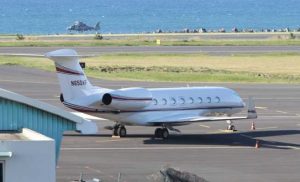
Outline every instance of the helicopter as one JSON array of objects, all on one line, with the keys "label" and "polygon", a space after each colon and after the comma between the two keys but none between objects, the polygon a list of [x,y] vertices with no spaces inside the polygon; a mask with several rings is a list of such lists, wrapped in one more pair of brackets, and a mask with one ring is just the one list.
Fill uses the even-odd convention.
[{"label": "helicopter", "polygon": [[94,26],[96,27],[89,26],[86,24],[80,21],[75,21],[74,24],[68,27],[67,28],[68,31],[76,31],[80,32],[89,31],[95,30],[96,31],[100,30],[100,22],[96,22],[98,23]]}]

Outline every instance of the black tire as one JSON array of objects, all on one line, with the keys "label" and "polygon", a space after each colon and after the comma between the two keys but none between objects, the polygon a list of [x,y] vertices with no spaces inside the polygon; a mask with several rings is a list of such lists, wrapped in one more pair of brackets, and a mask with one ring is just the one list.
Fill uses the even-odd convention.
[{"label": "black tire", "polygon": [[161,137],[161,138],[166,139],[170,136],[169,135],[168,129],[164,128],[163,130],[162,128]]},{"label": "black tire", "polygon": [[230,130],[234,131],[235,130],[235,126],[234,125],[230,125],[229,127],[229,131]]},{"label": "black tire", "polygon": [[118,135],[121,137],[126,137],[127,133],[126,128],[122,126],[123,127],[119,127],[118,130]]},{"label": "black tire", "polygon": [[162,128],[157,128],[155,131],[155,138],[162,138]]},{"label": "black tire", "polygon": [[114,136],[118,136],[118,129],[116,128],[115,127],[112,131],[112,135]]}]

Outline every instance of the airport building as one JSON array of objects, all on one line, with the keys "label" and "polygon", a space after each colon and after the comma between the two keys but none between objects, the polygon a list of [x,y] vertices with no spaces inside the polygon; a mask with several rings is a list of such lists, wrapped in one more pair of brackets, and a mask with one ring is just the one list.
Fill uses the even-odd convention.
[{"label": "airport building", "polygon": [[60,146],[63,134],[66,131],[76,130],[84,134],[90,134],[98,132],[96,124],[58,108],[20,95],[6,90],[0,89],[0,182],[9,182],[13,181],[32,182],[37,181],[50,182],[54,182],[56,178],[56,165],[59,154]]}]

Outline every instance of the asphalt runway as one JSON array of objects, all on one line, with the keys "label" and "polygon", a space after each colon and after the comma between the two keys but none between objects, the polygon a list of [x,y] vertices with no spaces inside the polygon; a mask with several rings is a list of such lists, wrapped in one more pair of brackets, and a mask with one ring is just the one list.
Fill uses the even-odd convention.
[{"label": "asphalt runway", "polygon": [[[107,53],[164,53],[168,54],[173,53],[177,54],[182,53],[201,53],[213,55],[224,55],[241,54],[274,53],[274,52],[289,53],[293,52],[300,53],[300,46],[103,46],[101,47],[77,47],[71,48],[76,50],[79,54],[84,55],[99,55]],[[0,47],[0,54],[43,54],[47,53],[47,52],[67,47]]]},{"label": "asphalt runway", "polygon": [[[300,109],[300,85],[270,84],[243,84],[175,83],[164,83],[117,81],[110,81],[94,79],[90,79],[94,85],[111,88],[118,88],[134,86],[152,87],[193,86],[216,85],[229,87],[236,90],[245,100],[250,96],[254,97],[259,118],[255,120],[256,126],[256,131],[250,131],[252,120],[236,121],[235,125],[239,132],[229,133],[222,131],[227,126],[225,122],[207,122],[178,127],[182,133],[173,135],[167,140],[152,139],[154,128],[148,127],[127,127],[128,137],[119,139],[110,137],[111,132],[102,128],[113,123],[109,121],[95,120],[100,128],[99,135],[84,136],[74,133],[67,133],[64,137],[57,169],[57,182],[63,182],[70,181],[78,178],[81,172],[88,178],[100,178],[104,181],[117,181],[118,176],[121,172],[121,181],[152,181],[158,175],[161,167],[168,166],[195,173],[209,181],[243,181],[247,182],[258,181],[268,182],[281,181],[299,181],[300,177]],[[40,100],[67,110],[59,101],[59,88],[55,73],[16,66],[0,66],[0,87],[9,90]],[[256,139],[260,140],[261,147],[256,150],[255,146]]]}]

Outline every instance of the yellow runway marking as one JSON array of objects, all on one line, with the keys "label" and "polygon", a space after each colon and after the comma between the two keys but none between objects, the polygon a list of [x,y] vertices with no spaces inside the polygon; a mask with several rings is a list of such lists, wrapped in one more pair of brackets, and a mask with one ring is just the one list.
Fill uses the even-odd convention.
[{"label": "yellow runway marking", "polygon": [[228,130],[219,129],[218,131],[222,133],[231,133],[236,132],[238,131]]},{"label": "yellow runway marking", "polygon": [[256,106],[255,108],[257,109],[268,110],[268,108],[266,107],[260,107]]},{"label": "yellow runway marking", "polygon": [[199,127],[210,128],[210,126],[204,125],[198,125],[201,126]]},{"label": "yellow runway marking", "polygon": [[286,146],[292,149],[299,150],[300,150],[300,148],[298,147],[290,146]]},{"label": "yellow runway marking", "polygon": [[216,134],[231,133],[237,133],[240,131],[236,130],[236,131],[224,129],[219,129],[215,131],[206,132],[209,134]]}]

